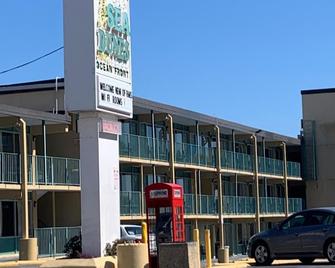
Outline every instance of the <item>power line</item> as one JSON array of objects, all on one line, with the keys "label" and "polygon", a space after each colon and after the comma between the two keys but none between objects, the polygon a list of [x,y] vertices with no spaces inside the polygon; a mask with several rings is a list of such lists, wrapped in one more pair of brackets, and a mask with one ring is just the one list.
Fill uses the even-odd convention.
[{"label": "power line", "polygon": [[63,46],[62,46],[58,48],[41,56],[37,58],[22,64],[11,68],[0,72],[0,76],[1,75],[8,72],[18,69],[33,63],[42,59],[59,51],[63,49],[65,47]]}]

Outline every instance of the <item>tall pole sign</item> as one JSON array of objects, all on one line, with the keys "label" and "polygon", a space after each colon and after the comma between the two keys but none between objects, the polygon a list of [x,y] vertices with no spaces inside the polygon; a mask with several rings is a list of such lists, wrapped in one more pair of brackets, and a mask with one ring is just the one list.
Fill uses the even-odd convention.
[{"label": "tall pole sign", "polygon": [[129,8],[129,0],[64,0],[64,32],[65,54],[64,58],[65,66],[66,107],[68,111],[100,111],[117,115],[123,117],[132,117],[132,84],[131,61],[131,34]]},{"label": "tall pole sign", "polygon": [[131,118],[133,113],[131,58],[131,34],[129,10],[129,0],[63,0],[64,6],[64,41],[65,105],[68,112],[79,114],[78,127],[80,139],[81,179],[81,210],[82,238],[83,254],[90,256],[102,256],[107,243],[112,243],[120,234],[119,152],[119,137],[121,128],[118,118]]}]

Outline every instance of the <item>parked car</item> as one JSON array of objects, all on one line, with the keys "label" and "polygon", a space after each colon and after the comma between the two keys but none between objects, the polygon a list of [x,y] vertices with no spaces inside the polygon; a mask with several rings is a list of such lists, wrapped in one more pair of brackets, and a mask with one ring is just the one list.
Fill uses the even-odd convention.
[{"label": "parked car", "polygon": [[120,233],[121,239],[128,240],[141,241],[142,239],[142,227],[138,225],[121,225],[120,228]]},{"label": "parked car", "polygon": [[247,251],[249,257],[254,258],[257,265],[270,265],[276,259],[298,259],[304,264],[311,264],[317,258],[327,258],[331,264],[335,264],[335,207],[333,208],[325,208],[311,209],[296,213],[292,215],[274,228],[254,235],[249,239]]}]

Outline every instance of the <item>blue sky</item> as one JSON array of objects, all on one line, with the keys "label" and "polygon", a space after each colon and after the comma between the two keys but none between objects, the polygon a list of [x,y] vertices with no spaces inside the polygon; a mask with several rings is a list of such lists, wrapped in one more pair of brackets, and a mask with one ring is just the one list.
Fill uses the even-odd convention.
[{"label": "blue sky", "polygon": [[[131,5],[132,26],[133,76],[133,89],[135,95],[174,105],[260,128],[294,136],[299,133],[301,114],[301,89],[331,87],[335,86],[334,76],[335,70],[334,28],[335,24],[335,0],[282,0],[278,1],[260,0],[213,0],[209,1],[191,0],[171,0],[167,1],[147,0],[132,0]],[[0,71],[22,63],[63,45],[62,0],[8,0],[1,1],[0,16]],[[0,84],[63,77],[63,52],[59,52],[33,65],[0,76]]]}]

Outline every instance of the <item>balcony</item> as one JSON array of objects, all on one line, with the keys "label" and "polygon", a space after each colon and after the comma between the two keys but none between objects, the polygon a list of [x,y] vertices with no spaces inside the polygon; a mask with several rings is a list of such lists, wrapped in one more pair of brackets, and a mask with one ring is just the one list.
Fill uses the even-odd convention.
[{"label": "balcony", "polygon": [[224,196],[223,203],[224,201],[224,214],[231,215],[251,215],[255,214],[256,211],[255,206],[255,199],[254,197],[240,196]]},{"label": "balcony", "polygon": [[[48,157],[38,156],[34,157],[30,156],[29,159],[30,166],[29,173],[29,181],[32,182],[32,164],[35,160],[35,164],[36,176],[35,183],[39,185],[69,185],[80,186],[80,160],[76,159],[55,157]],[[46,164],[46,170],[44,167]],[[46,172],[46,174],[43,173]]]},{"label": "balcony", "polygon": [[[80,185],[80,160],[78,159],[44,156],[28,156],[28,180],[30,184],[32,184],[33,178],[33,164],[35,168],[35,183],[39,185],[73,185],[77,186]],[[0,183],[17,184],[21,183],[21,165],[20,154],[8,153],[0,152]],[[47,169],[43,169],[45,165]]]},{"label": "balcony", "polygon": [[287,168],[288,176],[291,177],[295,177],[300,178],[301,176],[301,172],[300,163],[296,162],[292,162],[288,161],[287,164]]},{"label": "balcony", "polygon": [[[39,228],[34,230],[34,236],[37,238],[38,244],[39,257],[47,257],[64,256],[64,246],[73,236],[80,235],[81,227],[56,227],[54,228]],[[0,237],[0,254],[19,254],[19,243],[21,238],[16,236],[17,237]]]},{"label": "balcony", "polygon": [[81,231],[81,227],[56,227],[52,228],[39,228],[34,230],[34,235],[38,241],[38,248],[40,257],[52,257],[65,255],[64,252],[64,246],[71,238],[75,236],[79,236]]},{"label": "balcony", "polygon": [[[127,134],[122,134],[119,141],[120,147],[120,157],[127,157],[140,159],[151,160],[168,161],[169,157],[169,145],[168,141],[160,139],[154,139],[149,137]],[[155,150],[153,149],[155,144]]]},{"label": "balcony", "polygon": [[[260,210],[261,214],[284,214],[285,212],[285,200],[284,198],[270,197],[261,197],[260,200]],[[289,198],[289,213],[293,213],[301,211],[303,208],[303,200],[300,198]]]},{"label": "balcony", "polygon": [[289,198],[289,213],[293,213],[298,212],[304,209],[303,200],[304,199],[298,198]]},{"label": "balcony", "polygon": [[141,192],[121,191],[120,194],[120,215],[123,216],[138,216],[142,214],[141,209]]},{"label": "balcony", "polygon": [[0,237],[0,256],[3,254],[9,255],[10,254],[17,254],[19,251],[19,244],[20,238],[18,237]]},{"label": "balcony", "polygon": [[260,197],[260,213],[263,214],[284,214],[285,212],[285,200],[284,198],[270,197]]},{"label": "balcony", "polygon": [[[256,198],[247,196],[223,196],[223,213],[226,215],[254,215],[256,212]],[[141,202],[141,192],[120,192],[120,198],[121,216],[139,216],[142,214],[140,206]],[[260,197],[260,213],[264,215],[269,214],[267,215],[279,214],[281,215],[285,213],[285,198],[269,197]],[[213,195],[199,195],[198,203],[199,215],[218,215],[218,199]],[[195,202],[195,194],[184,194],[184,210],[186,215],[196,215]],[[303,210],[303,200],[300,198],[289,198],[289,212],[292,213]]]},{"label": "balcony", "polygon": [[[150,137],[126,134],[120,135],[120,156],[148,160],[169,161],[169,142],[161,139],[154,139]],[[216,148],[212,148],[200,146],[194,144],[182,143],[175,143],[175,163],[215,168],[216,166]],[[249,154],[229,151],[225,150],[221,150],[221,166],[223,169],[227,169],[245,172],[253,172],[253,156]],[[284,165],[282,160],[274,159],[260,156],[258,157],[259,173],[277,176],[283,176]],[[300,163],[292,162],[287,161],[288,177],[301,177],[300,170]]]},{"label": "balcony", "polygon": [[194,144],[180,143],[175,143],[175,159],[176,163],[186,164],[193,165],[208,167],[212,167],[212,168],[216,166],[216,153],[215,148],[212,148],[200,146]]}]

